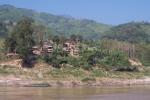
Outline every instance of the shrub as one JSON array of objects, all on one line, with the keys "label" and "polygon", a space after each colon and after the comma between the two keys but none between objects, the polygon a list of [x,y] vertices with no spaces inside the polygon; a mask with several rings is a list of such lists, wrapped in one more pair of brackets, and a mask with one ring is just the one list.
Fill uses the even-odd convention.
[{"label": "shrub", "polygon": [[119,71],[123,72],[127,71],[128,72],[132,72],[139,71],[137,67],[135,66],[119,66],[121,67],[117,67],[115,70],[115,71]]},{"label": "shrub", "polygon": [[128,66],[129,64],[128,59],[124,53],[119,51],[112,51],[105,59],[105,61],[106,65],[115,66]]},{"label": "shrub", "polygon": [[45,62],[51,65],[56,68],[60,68],[61,66],[61,64],[66,63],[67,63],[66,56],[67,58],[67,54],[60,48],[56,48],[56,50],[55,48],[51,54],[48,54],[44,55],[43,59],[44,59]]}]

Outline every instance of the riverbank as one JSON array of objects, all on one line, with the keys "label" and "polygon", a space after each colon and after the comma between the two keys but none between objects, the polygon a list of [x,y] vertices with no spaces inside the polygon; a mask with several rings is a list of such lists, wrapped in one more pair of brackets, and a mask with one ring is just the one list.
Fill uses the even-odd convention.
[{"label": "riverbank", "polygon": [[124,86],[141,85],[150,85],[150,78],[148,77],[147,77],[140,79],[114,79],[106,78],[102,78],[99,80],[91,81],[93,80],[85,81],[86,82],[74,80],[75,81],[67,81],[51,80],[33,80],[29,79],[27,80],[19,78],[12,76],[8,76],[4,77],[0,77],[0,86],[8,86],[25,87],[80,87],[85,86],[83,87],[90,86]]},{"label": "riverbank", "polygon": [[92,86],[120,86],[139,85],[149,85],[150,83],[150,69],[148,66],[147,68],[142,70],[143,71],[128,72],[112,71],[108,71],[102,68],[96,68],[96,67],[91,70],[88,71],[78,67],[64,67],[60,69],[54,68],[48,65],[39,63],[41,64],[39,64],[32,68],[25,68],[7,65],[0,66],[0,86],[12,86],[31,87],[65,87]]}]

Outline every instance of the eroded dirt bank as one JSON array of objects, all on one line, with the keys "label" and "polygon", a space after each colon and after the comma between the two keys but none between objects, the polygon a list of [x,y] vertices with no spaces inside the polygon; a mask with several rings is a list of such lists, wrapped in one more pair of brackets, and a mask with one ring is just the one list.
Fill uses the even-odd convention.
[{"label": "eroded dirt bank", "polygon": [[13,86],[30,87],[67,87],[84,86],[121,86],[138,85],[150,85],[150,78],[146,77],[148,78],[138,79],[114,79],[104,78],[99,80],[93,81],[88,81],[84,82],[80,81],[73,80],[75,81],[67,81],[51,80],[46,81],[40,80],[35,80],[27,79],[23,79],[12,76],[7,76],[5,77],[0,77],[0,86]]}]

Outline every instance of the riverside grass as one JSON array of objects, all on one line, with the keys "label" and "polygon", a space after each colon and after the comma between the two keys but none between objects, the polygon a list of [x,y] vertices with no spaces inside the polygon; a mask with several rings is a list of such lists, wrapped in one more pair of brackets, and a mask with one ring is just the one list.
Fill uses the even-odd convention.
[{"label": "riverside grass", "polygon": [[150,77],[150,69],[148,66],[145,70],[138,72],[127,72],[111,71],[107,71],[101,68],[94,68],[88,71],[81,68],[68,67],[64,67],[60,69],[54,68],[50,66],[40,67],[38,67],[38,66],[31,69],[25,68],[21,68],[21,69],[17,67],[13,66],[0,66],[0,75],[14,75],[18,77],[22,77],[26,78],[44,80],[85,80],[85,81],[89,79],[97,79],[104,78],[121,79],[137,79],[145,77]]}]

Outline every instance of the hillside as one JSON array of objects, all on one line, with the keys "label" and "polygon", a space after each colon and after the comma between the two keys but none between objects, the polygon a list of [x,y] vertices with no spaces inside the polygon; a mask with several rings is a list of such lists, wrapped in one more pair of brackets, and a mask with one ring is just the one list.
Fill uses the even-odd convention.
[{"label": "hillside", "polygon": [[104,36],[103,34],[102,38],[115,39],[123,41],[127,41],[133,43],[150,43],[150,23],[146,22],[131,22],[129,23],[123,24],[113,27],[108,31],[104,33]]},{"label": "hillside", "polygon": [[89,39],[99,39],[101,36],[101,38],[116,39],[120,41],[126,41],[134,43],[150,43],[150,23],[146,22],[133,22],[122,24],[117,26],[113,26],[100,23],[97,22],[92,20],[84,19],[76,19],[72,17],[64,16],[60,16],[46,13],[42,12],[37,12],[33,10],[21,8],[17,8],[13,6],[9,5],[0,5],[0,35],[1,37],[6,35],[8,33],[8,29],[11,29],[11,25],[12,26],[19,20],[24,16],[30,17],[34,19],[37,24],[42,24],[49,28],[49,33],[68,36],[72,34],[79,34],[83,36],[84,38]]},{"label": "hillside", "polygon": [[[41,12],[37,12],[33,10],[21,8],[17,8],[13,6],[9,5],[0,5],[0,22],[6,24],[8,22],[14,23],[21,19],[24,16],[30,17],[34,19],[36,23],[44,24],[44,25],[48,26],[53,34],[62,34],[67,36],[73,34],[78,34],[82,35],[86,38],[99,38],[100,35],[111,27],[110,25],[102,24],[103,23],[98,23],[92,20],[82,19],[81,20],[70,17],[61,16],[45,13]],[[1,34],[1,36],[6,34],[8,32],[6,31],[5,30],[0,32]],[[0,28],[2,28],[1,26]]]}]

